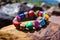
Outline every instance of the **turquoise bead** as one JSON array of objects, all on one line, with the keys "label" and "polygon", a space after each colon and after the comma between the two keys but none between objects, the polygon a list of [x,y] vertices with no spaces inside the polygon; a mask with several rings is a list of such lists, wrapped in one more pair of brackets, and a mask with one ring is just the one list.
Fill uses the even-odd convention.
[{"label": "turquoise bead", "polygon": [[33,29],[33,23],[31,22],[29,22],[26,24],[26,28],[30,29],[29,30]]}]

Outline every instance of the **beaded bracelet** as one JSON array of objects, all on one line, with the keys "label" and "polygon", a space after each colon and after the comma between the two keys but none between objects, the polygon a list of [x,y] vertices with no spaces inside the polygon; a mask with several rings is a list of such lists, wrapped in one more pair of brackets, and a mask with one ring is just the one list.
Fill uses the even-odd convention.
[{"label": "beaded bracelet", "polygon": [[[20,14],[14,18],[13,23],[15,25],[16,28],[19,28],[23,30],[26,30],[27,29],[27,30],[32,30],[34,27],[36,29],[40,28],[41,27],[46,25],[46,21],[48,21],[49,18],[49,15],[46,12],[38,11],[35,12],[33,10],[30,10],[29,12],[26,12],[24,14]],[[32,18],[32,19],[35,18],[35,16],[38,17],[37,20],[33,21],[33,22],[27,22],[25,25],[24,24],[23,25],[22,24],[20,24],[20,21],[23,20],[23,19],[26,20],[26,19]],[[34,16],[34,15],[36,15]]]}]

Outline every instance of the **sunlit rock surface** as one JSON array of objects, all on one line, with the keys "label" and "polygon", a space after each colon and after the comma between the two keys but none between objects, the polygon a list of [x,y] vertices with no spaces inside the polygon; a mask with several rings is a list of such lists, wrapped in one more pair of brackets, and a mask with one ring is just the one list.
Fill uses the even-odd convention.
[{"label": "sunlit rock surface", "polygon": [[[42,27],[42,28],[38,30],[26,31],[22,31],[18,30],[13,26],[15,25],[10,25],[5,27],[1,29],[0,30],[3,31],[4,31],[10,34],[14,34],[16,37],[17,35],[19,39],[17,40],[60,40],[60,16],[51,16],[51,18],[49,20],[49,25],[46,27]],[[25,24],[27,22],[26,20]]]}]

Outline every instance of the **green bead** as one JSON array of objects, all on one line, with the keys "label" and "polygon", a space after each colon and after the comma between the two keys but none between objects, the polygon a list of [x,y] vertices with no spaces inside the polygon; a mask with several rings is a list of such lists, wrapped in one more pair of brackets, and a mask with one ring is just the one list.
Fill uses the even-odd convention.
[{"label": "green bead", "polygon": [[26,28],[30,29],[28,30],[33,29],[33,23],[32,22],[28,22],[26,25]]}]

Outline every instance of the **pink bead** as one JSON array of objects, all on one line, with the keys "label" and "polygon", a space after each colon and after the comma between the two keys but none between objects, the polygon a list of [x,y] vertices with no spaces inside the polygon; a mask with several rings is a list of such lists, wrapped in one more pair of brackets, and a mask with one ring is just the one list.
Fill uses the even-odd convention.
[{"label": "pink bead", "polygon": [[19,23],[21,20],[22,19],[18,16],[16,16],[16,17]]},{"label": "pink bead", "polygon": [[42,16],[42,12],[41,10],[38,14],[38,16]]}]

